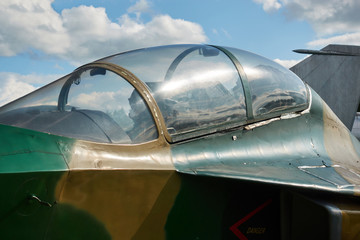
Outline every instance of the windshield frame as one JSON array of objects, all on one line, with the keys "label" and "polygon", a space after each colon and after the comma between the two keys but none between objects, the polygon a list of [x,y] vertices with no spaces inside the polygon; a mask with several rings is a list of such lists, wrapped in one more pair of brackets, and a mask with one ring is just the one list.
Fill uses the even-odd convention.
[{"label": "windshield frame", "polygon": [[[246,119],[227,122],[221,122],[205,127],[195,127],[189,131],[176,134],[170,134],[168,130],[162,113],[156,101],[152,91],[146,83],[146,82],[136,76],[131,70],[110,61],[114,57],[121,56],[126,58],[126,54],[141,53],[141,51],[146,49],[140,49],[117,54],[110,56],[82,66],[78,68],[71,73],[35,91],[5,105],[0,108],[0,112],[4,112],[22,106],[26,106],[26,101],[30,99],[32,103],[42,94],[35,94],[46,89],[52,89],[52,85],[63,84],[61,92],[58,93],[58,108],[66,105],[66,85],[84,71],[91,68],[100,67],[111,71],[119,75],[132,85],[139,93],[145,101],[154,120],[158,133],[158,138],[164,136],[167,142],[173,143],[187,140],[201,136],[212,134],[212,133],[225,131],[236,128],[242,128],[247,125],[281,116],[283,114],[300,112],[306,109],[310,103],[308,86],[300,79],[304,85],[306,90],[306,102],[293,107],[289,107],[282,111],[269,112],[269,113],[255,117],[252,114],[252,104],[250,88],[243,66],[235,54],[232,54],[230,48],[211,45],[193,44],[164,46],[168,48],[185,47],[189,47],[185,52],[180,50],[179,55],[174,57],[167,67],[167,73],[165,78],[174,71],[179,63],[186,57],[187,53],[199,49],[209,47],[217,49],[226,55],[232,63],[237,72],[243,88],[245,100],[246,112]],[[156,48],[161,50],[161,47],[154,47]],[[175,66],[175,69],[170,68]]]}]

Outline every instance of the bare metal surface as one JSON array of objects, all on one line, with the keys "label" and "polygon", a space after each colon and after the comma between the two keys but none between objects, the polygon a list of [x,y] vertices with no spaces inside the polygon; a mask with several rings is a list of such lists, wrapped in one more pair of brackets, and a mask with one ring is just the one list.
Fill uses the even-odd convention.
[{"label": "bare metal surface", "polygon": [[175,169],[170,156],[170,148],[168,144],[161,140],[155,140],[155,141],[137,145],[126,145],[128,146],[110,145],[99,144],[82,141],[77,141],[71,150],[70,154],[69,165],[70,170],[99,169],[103,170],[122,169],[148,169],[171,170]]}]

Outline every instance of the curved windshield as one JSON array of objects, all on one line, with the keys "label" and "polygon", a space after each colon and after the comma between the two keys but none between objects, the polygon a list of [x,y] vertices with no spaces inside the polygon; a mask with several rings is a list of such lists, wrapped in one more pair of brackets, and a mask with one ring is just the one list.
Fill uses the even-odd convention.
[{"label": "curved windshield", "polygon": [[95,67],[73,73],[70,77],[66,77],[28,96],[1,109],[0,116],[0,123],[11,125],[73,138],[99,142],[110,143],[127,144],[140,143],[156,139],[158,136],[154,121],[147,106],[142,98],[132,85],[120,76],[113,72],[105,69]]},{"label": "curved windshield", "polygon": [[145,49],[118,55],[104,60],[110,62],[118,64],[128,69],[147,84],[153,95],[162,113],[169,133],[174,137],[179,134],[197,131],[207,128],[223,126],[230,126],[235,123],[238,125],[246,120],[246,110],[244,94],[240,77],[233,63],[224,53],[213,47],[200,45],[179,45],[179,46]]},{"label": "curved windshield", "polygon": [[260,118],[269,114],[280,112],[285,112],[292,111],[297,108],[303,108],[308,104],[306,87],[302,80],[289,70],[276,63],[265,58],[249,52],[233,48],[225,48],[229,51],[236,57],[242,66],[246,75],[250,88],[250,93],[254,118]]},{"label": "curved windshield", "polygon": [[[274,62],[254,54],[234,48],[216,47],[205,45],[173,45],[140,49],[111,56],[97,61],[96,66],[108,66],[115,71],[97,67],[85,67],[23,98],[5,106],[0,109],[0,123],[12,125],[86,140],[115,143],[140,143],[158,138],[153,116],[141,95],[148,95],[147,90],[139,94],[132,84],[137,85],[137,89],[143,89],[143,82],[156,100],[172,142],[211,133],[278,116],[285,113],[303,110],[308,106],[307,91],[305,84],[295,74]],[[131,84],[114,72],[118,72],[126,79],[126,72],[134,74],[142,83],[130,80]],[[162,128],[162,120],[158,126]],[[148,103],[153,104],[149,97]]]}]

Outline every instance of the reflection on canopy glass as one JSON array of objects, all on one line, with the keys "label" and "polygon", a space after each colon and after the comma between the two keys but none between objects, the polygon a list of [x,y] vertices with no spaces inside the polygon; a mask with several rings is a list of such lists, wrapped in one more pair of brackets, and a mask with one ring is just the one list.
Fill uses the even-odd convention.
[{"label": "reflection on canopy glass", "polygon": [[[221,124],[227,124],[235,121],[240,122],[246,119],[245,100],[241,81],[237,71],[230,59],[222,52],[216,48],[208,46],[181,45],[174,48],[165,48],[143,49],[146,53],[144,58],[139,58],[139,61],[134,61],[128,60],[137,56],[136,52],[117,56],[105,60],[119,64],[125,63],[126,67],[136,74],[141,76],[152,92],[161,111],[170,134],[174,135],[196,130]],[[151,68],[147,68],[143,65],[151,65]],[[156,69],[160,71],[152,71]]]},{"label": "reflection on canopy glass", "polygon": [[105,127],[102,130],[110,142],[119,143],[139,143],[152,140],[158,137],[153,119],[145,103],[133,86],[120,76],[111,71],[100,68],[94,68],[82,72],[80,76],[75,79],[68,91],[65,109],[63,110],[80,112],[93,120],[98,119],[100,124]]},{"label": "reflection on canopy glass", "polygon": [[[98,142],[128,144],[133,143],[140,143],[156,139],[158,136],[154,121],[146,104],[131,84],[121,77],[111,71],[101,68],[92,68],[85,71],[75,72],[71,77],[61,81],[62,85],[58,84],[56,90],[57,101],[52,105],[42,104],[36,100],[34,105],[22,107],[0,114],[0,122],[26,128],[74,138]],[[135,98],[136,95],[136,101],[130,100]]]},{"label": "reflection on canopy glass", "polygon": [[280,112],[301,106],[307,105],[307,91],[303,82],[297,76],[287,69],[276,63],[260,56],[242,50],[231,48],[226,48],[235,55],[236,58],[240,61],[250,85],[250,91],[252,103],[253,113],[255,117],[275,112]]},{"label": "reflection on canopy glass", "polygon": [[[253,122],[280,116],[281,114],[302,111],[308,106],[307,90],[305,85],[295,74],[275,63],[257,55],[239,49],[216,47],[204,45],[173,45],[135,50],[111,56],[95,62],[97,67],[83,66],[73,73],[33,93],[2,108],[0,114],[0,123],[91,141],[124,144],[147,142],[159,138],[158,130],[166,135],[166,139],[173,142],[245,125]],[[135,89],[141,89],[140,93]]]}]

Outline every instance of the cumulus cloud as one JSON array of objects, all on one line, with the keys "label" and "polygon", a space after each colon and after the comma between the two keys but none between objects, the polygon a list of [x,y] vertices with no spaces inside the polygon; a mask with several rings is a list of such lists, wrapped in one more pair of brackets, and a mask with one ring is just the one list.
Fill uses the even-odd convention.
[{"label": "cumulus cloud", "polygon": [[39,87],[44,85],[61,77],[58,75],[43,75],[33,74],[23,75],[15,73],[0,72],[0,106],[1,106],[7,103],[27,94],[33,91]]},{"label": "cumulus cloud", "polygon": [[128,8],[127,11],[129,13],[134,13],[136,14],[138,19],[142,13],[148,13],[152,12],[151,8],[151,4],[146,0],[139,0],[136,4]]},{"label": "cumulus cloud", "polygon": [[321,38],[310,42],[307,44],[311,47],[325,46],[327,45],[336,43],[337,44],[356,45],[360,45],[360,32],[356,32],[354,33],[349,33],[337,36],[326,38]]},{"label": "cumulus cloud", "polygon": [[324,36],[334,34],[354,32],[360,32],[360,15],[358,14],[360,9],[360,1],[356,0],[345,0],[341,1],[335,0],[326,0],[321,1],[315,0],[283,0],[288,16],[292,18],[308,21],[313,27],[317,34]]},{"label": "cumulus cloud", "polygon": [[288,69],[292,67],[301,61],[303,60],[288,60],[274,59],[274,61]]},{"label": "cumulus cloud", "polygon": [[[32,50],[40,51],[46,55],[55,56],[69,61],[75,65],[79,65],[108,55],[132,49],[157,45],[181,43],[203,43],[208,41],[203,29],[199,24],[181,19],[175,19],[168,15],[154,15],[147,22],[141,21],[141,14],[152,13],[150,1],[140,0],[128,9],[124,9],[124,13],[115,21],[109,20],[105,8],[81,5],[70,9],[65,9],[60,13],[56,12],[51,5],[54,0],[34,0],[30,1],[16,0],[0,0],[0,56],[12,56]],[[32,91],[39,87],[60,77],[55,75],[38,75],[34,74],[26,75],[1,72],[0,77],[0,106]]]},{"label": "cumulus cloud", "polygon": [[262,4],[265,11],[269,12],[282,8],[289,19],[299,20],[308,22],[312,27],[317,35],[318,39],[311,42],[308,45],[312,47],[322,47],[330,43],[345,44],[360,44],[360,1],[356,0],[288,0],[253,0],[254,2]]},{"label": "cumulus cloud", "polygon": [[24,82],[18,81],[15,79],[9,79],[3,82],[2,81],[2,86],[0,88],[0,106],[1,106],[22,96],[27,94],[34,90],[35,90],[34,86]]},{"label": "cumulus cloud", "polygon": [[268,12],[272,12],[277,10],[281,8],[281,3],[279,1],[275,0],[252,0],[255,2],[259,4],[262,4],[263,8],[264,11]]},{"label": "cumulus cloud", "polygon": [[[1,0],[0,5],[0,52],[0,56],[13,56],[29,49],[36,49],[50,55],[54,55],[70,61],[76,64],[82,63],[114,53],[135,48],[164,44],[183,43],[193,42],[198,43],[206,42],[207,38],[202,28],[199,24],[181,19],[174,19],[168,15],[156,15],[147,22],[141,21],[139,16],[143,13],[150,11],[150,3],[146,0],[140,0],[131,7],[115,22],[109,19],[104,8],[89,6],[81,6],[63,10],[60,14],[51,7],[52,0],[34,0],[30,1],[12,0]],[[133,12],[136,16],[132,17]]]},{"label": "cumulus cloud", "polygon": [[[130,106],[127,106],[129,96],[130,96],[133,90],[132,88],[125,88],[120,91],[105,91],[103,92],[99,91],[87,93],[82,93],[74,97],[73,99],[69,100],[70,104],[74,106],[80,106],[81,108],[105,110],[111,112],[115,110],[120,110],[126,108],[125,111],[130,111]],[[120,102],[125,104],[117,104]]]},{"label": "cumulus cloud", "polygon": [[70,44],[70,39],[66,32],[66,30],[63,26],[61,16],[54,11],[51,6],[51,1],[47,0],[26,1],[16,0],[4,0],[0,2],[0,22],[1,26],[0,31],[0,54],[3,56],[12,56],[29,48],[33,48],[40,49],[49,54],[59,54],[64,53]]}]

